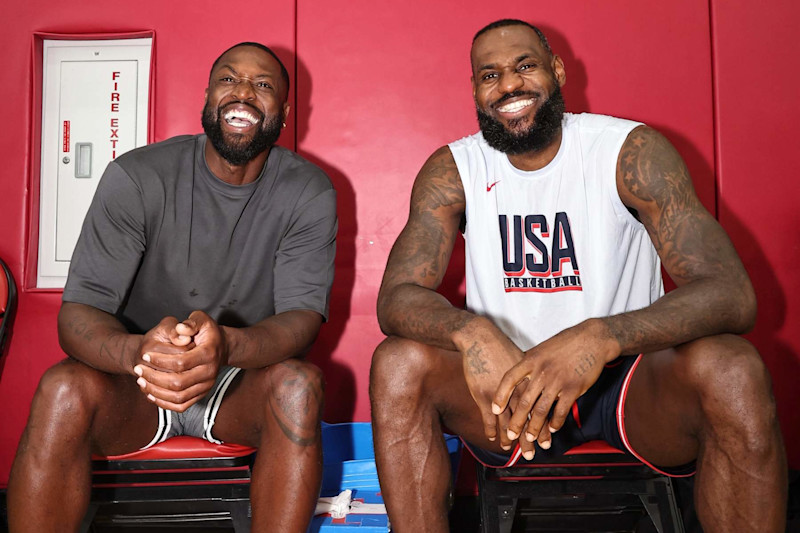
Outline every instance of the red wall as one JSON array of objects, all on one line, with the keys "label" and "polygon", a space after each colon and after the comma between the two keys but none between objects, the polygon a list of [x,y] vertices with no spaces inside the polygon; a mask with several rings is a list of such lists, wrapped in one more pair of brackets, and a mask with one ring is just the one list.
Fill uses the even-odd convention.
[{"label": "red wall", "polygon": [[[289,128],[282,141],[327,170],[339,194],[340,233],[331,316],[311,357],[327,372],[327,421],[369,420],[367,385],[372,348],[382,339],[375,317],[375,299],[389,249],[405,220],[413,177],[428,155],[437,147],[476,130],[469,78],[469,45],[474,31],[491,20],[506,17],[524,18],[540,25],[550,36],[554,50],[565,58],[567,72],[566,98],[568,110],[615,114],[644,121],[664,131],[685,157],[706,207],[716,212],[715,168],[719,169],[720,214],[755,277],[759,289],[761,317],[754,339],[774,373],[790,453],[799,453],[797,435],[787,430],[797,398],[790,391],[798,366],[799,341],[788,336],[788,325],[797,320],[797,282],[789,274],[788,261],[798,259],[797,212],[789,210],[790,165],[779,162],[772,141],[753,151],[744,150],[753,142],[738,123],[751,124],[740,100],[768,99],[769,123],[778,122],[785,132],[796,122],[775,117],[790,105],[788,85],[772,93],[773,78],[787,79],[777,65],[768,73],[767,61],[754,72],[752,63],[767,51],[790,46],[788,30],[752,33],[739,27],[766,17],[726,1],[726,13],[693,0],[632,2],[619,0],[591,3],[573,0],[543,4],[512,0],[500,9],[473,0],[376,4],[362,0],[303,0],[231,5],[195,0],[143,0],[130,4],[84,1],[81,11],[51,0],[31,0],[24,6],[4,7],[5,32],[0,37],[5,61],[0,106],[6,125],[0,132],[0,213],[4,213],[0,252],[22,280],[31,121],[29,95],[31,44],[33,31],[76,32],[154,29],[156,34],[156,140],[197,130],[208,68],[221,49],[241,40],[257,40],[275,46],[289,68],[297,93]],[[54,329],[60,294],[25,291],[22,295],[13,341],[0,381],[0,401],[4,414],[0,435],[0,486],[5,482],[36,383],[44,370],[61,357]],[[747,160],[749,153],[776,154],[770,161],[768,180],[755,191],[749,186],[755,169],[765,168],[762,161]],[[463,298],[458,264],[444,290],[457,302]],[[787,1],[770,0],[789,18],[799,10]],[[784,188],[781,202],[768,184]],[[763,224],[772,215],[780,226]],[[736,75],[747,69],[745,80]]]},{"label": "red wall", "polygon": [[770,0],[767,7],[743,0],[712,0],[712,8],[718,168],[719,219],[731,236],[748,270],[758,295],[759,309],[756,327],[748,337],[759,349],[770,370],[790,464],[795,469],[800,468],[800,390],[797,383],[800,372],[800,278],[798,268],[800,264],[800,199],[798,133],[800,106],[797,102],[800,83],[800,62],[797,58],[797,23],[800,19],[800,4],[791,0]]}]

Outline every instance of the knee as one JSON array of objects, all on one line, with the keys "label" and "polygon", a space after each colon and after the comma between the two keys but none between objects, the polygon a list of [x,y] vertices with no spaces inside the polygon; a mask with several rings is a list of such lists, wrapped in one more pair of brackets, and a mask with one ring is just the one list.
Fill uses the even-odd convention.
[{"label": "knee", "polygon": [[420,391],[424,383],[425,376],[431,368],[432,361],[429,347],[411,340],[395,337],[389,337],[378,346],[373,355],[370,374],[370,395],[374,404],[376,400],[385,401],[389,398],[403,397]]},{"label": "knee", "polygon": [[90,423],[99,401],[98,391],[103,391],[102,377],[99,372],[81,363],[67,359],[48,369],[42,377],[35,394],[31,408],[31,418],[37,417],[42,420],[62,421],[72,427],[87,427]]},{"label": "knee", "polygon": [[740,438],[755,443],[765,441],[765,432],[777,425],[777,416],[769,372],[756,349],[748,341],[736,336],[720,336],[699,341],[693,344],[689,352],[691,381],[698,390],[703,413],[710,423],[732,428]]},{"label": "knee", "polygon": [[324,378],[320,369],[311,363],[296,359],[289,359],[268,368],[266,374],[267,383],[265,388],[268,392],[270,408],[274,410],[276,406],[285,414],[298,421],[302,419],[308,422],[317,422],[321,419],[321,415],[324,402]]}]

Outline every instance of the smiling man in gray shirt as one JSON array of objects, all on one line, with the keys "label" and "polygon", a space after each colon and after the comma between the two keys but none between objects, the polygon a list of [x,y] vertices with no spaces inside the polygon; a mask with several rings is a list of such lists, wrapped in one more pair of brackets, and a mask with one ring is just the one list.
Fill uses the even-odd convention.
[{"label": "smiling man in gray shirt", "polygon": [[321,483],[320,419],[324,385],[320,370],[299,358],[311,345],[328,313],[335,247],[336,221],[335,192],[323,171],[291,152],[275,145],[287,115],[288,72],[271,50],[257,43],[239,43],[222,54],[212,66],[203,117],[205,135],[177,137],[127,153],[108,166],[95,195],[74,254],[58,322],[60,344],[69,357],[46,372],[39,385],[12,470],[8,494],[10,531],[59,531],[76,528],[89,503],[90,454],[116,455],[151,446],[175,435],[193,435],[215,442],[227,441],[259,447],[252,484],[253,531],[306,531]]}]

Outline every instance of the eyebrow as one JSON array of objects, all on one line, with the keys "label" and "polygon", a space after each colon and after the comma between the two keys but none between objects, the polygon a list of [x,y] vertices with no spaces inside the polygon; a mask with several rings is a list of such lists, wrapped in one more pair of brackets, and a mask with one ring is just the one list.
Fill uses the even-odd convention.
[{"label": "eyebrow", "polygon": [[[239,76],[239,74],[232,66],[227,64],[224,64],[219,67],[219,70],[225,69],[227,68],[234,76]],[[251,79],[259,79],[261,78],[274,79],[274,76],[268,73],[263,73],[255,75]]]},{"label": "eyebrow", "polygon": [[[486,70],[492,70],[496,68],[496,64],[492,63],[493,64],[488,64],[482,65],[476,70],[479,72]],[[531,54],[524,54],[515,58],[514,62],[517,63],[533,57]]]}]

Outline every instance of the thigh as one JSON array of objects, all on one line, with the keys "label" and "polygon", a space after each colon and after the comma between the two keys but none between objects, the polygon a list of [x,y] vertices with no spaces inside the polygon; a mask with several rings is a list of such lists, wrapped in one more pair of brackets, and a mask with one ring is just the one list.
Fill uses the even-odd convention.
[{"label": "thigh", "polygon": [[702,412],[696,376],[693,371],[697,359],[704,357],[704,341],[685,344],[677,347],[643,355],[640,363],[631,377],[627,391],[623,391],[623,415],[619,421],[621,435],[635,453],[654,465],[672,467],[687,465],[697,459],[699,448],[698,434],[702,423]]},{"label": "thigh", "polygon": [[158,411],[156,406],[147,400],[136,383],[134,376],[107,374],[72,359],[65,359],[47,371],[40,382],[31,410],[32,424],[36,417],[45,422],[46,431],[53,429],[64,440],[66,435],[88,432],[91,452],[100,455],[117,455],[137,450],[151,441],[158,426]]},{"label": "thigh", "polygon": [[323,401],[323,389],[321,372],[315,365],[299,359],[289,359],[264,368],[245,370],[239,373],[226,390],[214,422],[213,437],[224,442],[230,442],[257,447],[262,440],[262,432],[277,427],[289,438],[297,444],[308,445],[317,439]]}]

